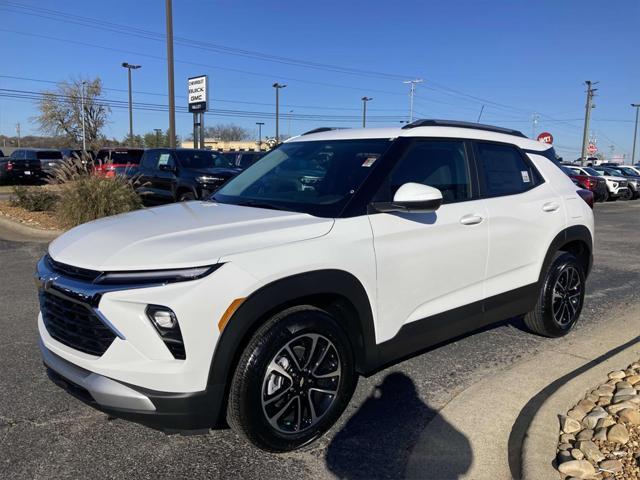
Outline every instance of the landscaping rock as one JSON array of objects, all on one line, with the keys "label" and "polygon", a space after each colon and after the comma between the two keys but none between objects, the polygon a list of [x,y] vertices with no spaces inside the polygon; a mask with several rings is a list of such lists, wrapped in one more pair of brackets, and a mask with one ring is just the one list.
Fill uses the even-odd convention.
[{"label": "landscaping rock", "polygon": [[599,466],[602,470],[613,473],[621,472],[623,468],[622,462],[618,460],[606,460],[599,463]]},{"label": "landscaping rock", "polygon": [[609,373],[608,376],[609,379],[622,379],[626,376],[624,372],[624,371],[619,370],[621,371],[614,371]]},{"label": "landscaping rock", "polygon": [[560,424],[561,428],[564,433],[576,433],[582,429],[581,423],[576,420],[570,417],[561,414],[560,419]]},{"label": "landscaping rock", "polygon": [[640,375],[632,375],[625,378],[625,379],[630,385],[635,386],[636,384],[640,382]]},{"label": "landscaping rock", "polygon": [[603,410],[604,411],[595,411],[588,414],[582,421],[582,425],[587,429],[591,429],[593,430],[596,426],[599,419],[605,418],[608,416],[607,412]]},{"label": "landscaping rock", "polygon": [[596,444],[592,441],[582,441],[577,443],[577,448],[581,450],[587,459],[594,462],[599,462],[605,459],[605,457],[600,450]]},{"label": "landscaping rock", "polygon": [[628,382],[624,380],[619,382],[617,382],[615,387],[617,392],[618,391],[625,389],[630,389],[634,387]]},{"label": "landscaping rock", "polygon": [[576,435],[576,440],[579,441],[583,441],[590,440],[593,438],[594,434],[594,430],[590,429],[585,429],[581,431]]},{"label": "landscaping rock", "polygon": [[586,413],[588,413],[592,411],[595,407],[595,402],[592,401],[587,399],[583,399],[578,402],[577,407],[578,408],[579,408]]},{"label": "landscaping rock", "polygon": [[558,446],[558,450],[561,451],[568,451],[572,449],[574,447],[569,443],[565,443],[567,444],[561,444]]},{"label": "landscaping rock", "polygon": [[577,460],[581,460],[584,459],[584,453],[580,450],[576,448],[570,450],[570,453],[573,458]]},{"label": "landscaping rock", "polygon": [[607,429],[604,427],[600,427],[602,428],[597,428],[594,434],[593,439],[595,441],[599,441],[603,442],[606,441],[607,437]]},{"label": "landscaping rock", "polygon": [[558,469],[562,474],[580,479],[587,479],[594,476],[596,472],[594,467],[589,461],[583,460],[572,460],[564,462],[559,465]]},{"label": "landscaping rock", "polygon": [[626,444],[629,439],[629,434],[627,429],[624,425],[616,424],[609,429],[607,433],[607,441],[615,443]]},{"label": "landscaping rock", "polygon": [[636,405],[632,402],[624,401],[625,402],[616,403],[607,407],[606,410],[610,413],[614,414],[626,408],[635,408]]},{"label": "landscaping rock", "polygon": [[608,416],[608,417],[600,419],[597,424],[596,427],[597,429],[601,428],[605,428],[614,425],[616,422],[612,417]]},{"label": "landscaping rock", "polygon": [[640,413],[637,409],[631,408],[627,408],[618,412],[618,418],[620,422],[626,423],[634,425],[640,425]]},{"label": "landscaping rock", "polygon": [[578,421],[580,421],[586,416],[586,412],[585,412],[579,407],[575,407],[567,412],[567,416],[568,416]]},{"label": "landscaping rock", "polygon": [[575,442],[576,438],[574,434],[569,434],[565,433],[560,436],[560,443],[570,443]]}]

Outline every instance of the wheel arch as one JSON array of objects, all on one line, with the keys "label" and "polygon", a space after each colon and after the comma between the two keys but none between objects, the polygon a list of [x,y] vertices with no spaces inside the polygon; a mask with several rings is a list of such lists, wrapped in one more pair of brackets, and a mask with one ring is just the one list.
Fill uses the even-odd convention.
[{"label": "wheel arch", "polygon": [[545,256],[538,280],[540,286],[544,280],[545,275],[556,253],[562,251],[572,253],[579,261],[584,268],[585,278],[590,272],[593,261],[593,239],[590,231],[585,225],[574,225],[563,230],[554,238],[549,247]]},{"label": "wheel arch", "polygon": [[[375,335],[371,305],[369,298],[361,282],[349,272],[331,269],[308,272],[279,279],[260,288],[250,295],[240,306],[227,323],[216,345],[210,368],[207,388],[223,385],[228,389],[231,377],[244,348],[255,331],[274,314],[291,306],[308,304],[326,310],[333,315],[345,331],[352,345],[357,373],[365,373],[376,360]],[[226,411],[226,396],[220,412]]]}]

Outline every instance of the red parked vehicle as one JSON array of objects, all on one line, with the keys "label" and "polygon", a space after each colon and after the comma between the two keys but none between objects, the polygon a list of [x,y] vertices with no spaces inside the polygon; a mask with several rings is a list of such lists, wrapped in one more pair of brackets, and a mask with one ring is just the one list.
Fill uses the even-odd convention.
[{"label": "red parked vehicle", "polygon": [[116,147],[112,148],[103,148],[98,151],[94,164],[96,174],[111,177],[118,175],[131,174],[138,170],[141,158],[144,152],[142,148]]},{"label": "red parked vehicle", "polygon": [[573,170],[566,168],[562,168],[571,179],[575,181],[577,185],[584,189],[592,192],[595,201],[604,201],[608,200],[609,195],[605,180],[601,177],[579,174],[575,173]]}]

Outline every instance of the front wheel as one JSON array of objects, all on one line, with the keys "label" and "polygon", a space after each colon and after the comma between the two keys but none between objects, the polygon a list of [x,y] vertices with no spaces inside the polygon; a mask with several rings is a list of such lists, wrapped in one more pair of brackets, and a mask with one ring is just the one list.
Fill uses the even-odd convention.
[{"label": "front wheel", "polygon": [[628,188],[622,193],[621,198],[622,200],[627,201],[632,199],[634,194],[633,194],[632,190]]},{"label": "front wheel", "polygon": [[179,195],[179,201],[181,202],[192,201],[196,199],[196,198],[193,192],[184,192]]},{"label": "front wheel", "polygon": [[334,318],[327,312],[311,306],[298,306],[287,309],[268,320],[253,336],[241,356],[231,383],[227,413],[228,424],[239,434],[261,449],[276,452],[290,451],[311,443],[327,431],[344,411],[352,395],[357,381],[351,347],[347,337]]},{"label": "front wheel", "polygon": [[585,291],[585,274],[581,265],[573,254],[559,251],[546,273],[540,293],[534,310],[525,315],[524,321],[528,328],[537,334],[549,337],[559,337],[568,333],[578,320],[583,306]]}]

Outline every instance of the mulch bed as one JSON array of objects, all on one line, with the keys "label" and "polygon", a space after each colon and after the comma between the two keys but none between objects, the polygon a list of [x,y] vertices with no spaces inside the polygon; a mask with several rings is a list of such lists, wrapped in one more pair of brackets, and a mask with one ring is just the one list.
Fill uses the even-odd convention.
[{"label": "mulch bed", "polygon": [[58,221],[53,212],[30,212],[20,207],[12,206],[10,202],[6,201],[0,201],[0,216],[5,217],[26,225],[46,230],[62,230],[63,228]]}]

